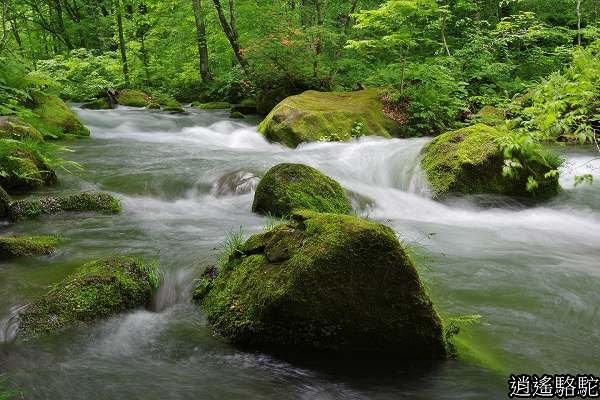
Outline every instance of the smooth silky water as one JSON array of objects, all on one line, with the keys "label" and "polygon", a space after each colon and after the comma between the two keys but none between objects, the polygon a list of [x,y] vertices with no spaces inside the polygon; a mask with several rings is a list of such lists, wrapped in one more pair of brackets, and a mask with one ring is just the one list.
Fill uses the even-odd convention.
[{"label": "smooth silky water", "polygon": [[[348,143],[313,143],[293,150],[265,142],[254,125],[230,120],[225,112],[191,111],[189,115],[175,115],[123,108],[109,111],[76,110],[92,131],[92,138],[66,143],[74,152],[66,155],[85,169],[60,174],[60,184],[46,193],[92,190],[110,191],[122,199],[125,213],[116,216],[62,215],[0,228],[3,234],[60,234],[65,241],[54,256],[0,262],[0,371],[30,399],[389,399],[481,399],[506,398],[508,373],[600,373],[600,184],[574,187],[574,176],[592,172],[600,180],[600,161],[589,162],[594,152],[569,153],[561,180],[565,192],[544,205],[528,206],[498,196],[480,196],[437,202],[432,200],[419,165],[419,153],[429,139],[363,139]],[[309,164],[340,181],[349,191],[360,214],[392,226],[404,242],[413,246],[422,278],[443,318],[480,313],[482,322],[464,328],[459,336],[460,359],[432,364],[354,360],[332,361],[325,358],[285,359],[236,349],[214,336],[201,311],[190,303],[191,288],[204,268],[215,263],[226,234],[242,229],[248,234],[261,231],[269,220],[251,213],[253,193],[233,190],[228,183],[244,180],[242,189],[251,189],[257,181],[251,177],[282,161]],[[139,310],[24,344],[14,339],[18,310],[86,260],[117,253],[139,255],[160,261],[163,280],[152,311]]]}]

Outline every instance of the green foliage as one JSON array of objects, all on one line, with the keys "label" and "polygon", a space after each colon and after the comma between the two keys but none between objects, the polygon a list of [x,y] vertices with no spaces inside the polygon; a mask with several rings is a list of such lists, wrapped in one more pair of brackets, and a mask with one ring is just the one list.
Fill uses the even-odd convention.
[{"label": "green foliage", "polygon": [[226,268],[228,262],[231,257],[235,257],[239,252],[241,247],[244,242],[246,235],[241,225],[238,230],[229,232],[226,237],[221,246],[221,255],[218,260],[218,264],[220,269]]},{"label": "green foliage", "polygon": [[530,91],[528,101],[519,109],[515,122],[521,127],[521,131],[543,140],[557,140],[576,141],[581,143],[592,142],[594,135],[593,123],[600,120],[600,46],[600,39],[587,48],[577,49],[573,55],[573,63],[563,72],[555,72]]},{"label": "green foliage", "polygon": [[37,65],[39,71],[44,72],[60,85],[61,97],[74,101],[84,101],[95,98],[104,93],[108,89],[121,87],[123,83],[120,62],[115,52],[106,52],[98,55],[88,49],[77,49],[71,51],[69,55],[58,55],[53,58],[39,61]]}]

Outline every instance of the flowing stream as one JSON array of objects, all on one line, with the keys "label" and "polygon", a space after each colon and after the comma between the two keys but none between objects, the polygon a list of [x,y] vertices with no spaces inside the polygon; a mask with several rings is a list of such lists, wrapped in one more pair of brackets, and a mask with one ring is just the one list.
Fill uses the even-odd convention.
[{"label": "flowing stream", "polygon": [[[585,163],[593,157],[592,149],[569,150],[561,181],[564,191],[552,201],[533,207],[497,196],[480,196],[437,202],[432,200],[419,165],[419,153],[429,139],[393,139],[366,138],[348,143],[314,143],[292,150],[265,141],[252,123],[229,120],[226,113],[192,110],[189,115],[176,115],[124,108],[106,111],[76,110],[92,131],[92,139],[66,143],[74,152],[66,155],[85,169],[60,174],[60,185],[44,192],[61,193],[84,190],[102,190],[114,193],[124,201],[122,216],[64,215],[0,227],[4,234],[62,234],[65,242],[52,257],[0,261],[0,371],[30,399],[435,399],[506,399],[509,373],[600,373],[600,161]],[[393,227],[403,241],[413,246],[421,276],[443,318],[473,314],[482,315],[481,323],[465,326],[458,337],[464,351],[460,359],[434,364],[348,360],[283,360],[265,354],[239,351],[213,335],[200,310],[189,302],[194,279],[218,258],[220,245],[229,232],[242,230],[249,234],[262,230],[269,221],[250,212],[257,176],[281,161],[309,164],[338,180],[348,190],[359,213]],[[164,278],[152,312],[139,310],[28,343],[13,340],[19,309],[86,260],[114,253],[141,255],[158,261]],[[591,172],[597,180],[593,185],[574,186],[575,176]]]}]

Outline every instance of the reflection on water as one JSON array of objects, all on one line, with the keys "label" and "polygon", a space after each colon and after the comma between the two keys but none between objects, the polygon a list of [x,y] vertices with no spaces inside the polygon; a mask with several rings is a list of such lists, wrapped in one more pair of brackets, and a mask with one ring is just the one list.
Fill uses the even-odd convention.
[{"label": "reflection on water", "polygon": [[[590,172],[600,179],[600,162],[587,163],[591,153],[570,153],[561,181],[565,191],[550,202],[531,207],[499,196],[479,196],[434,202],[419,166],[419,153],[428,140],[363,138],[349,143],[312,143],[293,150],[267,143],[253,126],[228,119],[225,112],[192,111],[189,115],[177,116],[125,108],[106,111],[77,110],[92,130],[92,139],[68,143],[75,151],[70,157],[84,165],[86,170],[61,176],[61,185],[51,191],[110,190],[123,200],[125,212],[117,216],[60,216],[0,228],[9,233],[60,233],[66,239],[63,248],[53,257],[0,262],[0,342],[0,368],[33,399],[191,398],[378,399],[409,397],[419,399],[459,399],[504,398],[508,372],[549,373],[598,373],[600,281],[600,185],[574,187],[574,176]],[[361,214],[393,226],[401,239],[413,245],[423,278],[441,315],[482,314],[484,323],[466,328],[463,335],[474,357],[433,365],[376,364],[358,360],[288,360],[236,350],[215,337],[199,311],[188,302],[194,279],[218,257],[220,244],[228,232],[242,228],[247,234],[261,230],[267,221],[249,211],[258,177],[279,162],[298,162],[312,165],[340,181],[348,189]],[[73,270],[80,261],[112,253],[137,254],[160,262],[164,282],[155,299],[154,312],[137,311],[30,343],[10,342],[16,310]]]}]

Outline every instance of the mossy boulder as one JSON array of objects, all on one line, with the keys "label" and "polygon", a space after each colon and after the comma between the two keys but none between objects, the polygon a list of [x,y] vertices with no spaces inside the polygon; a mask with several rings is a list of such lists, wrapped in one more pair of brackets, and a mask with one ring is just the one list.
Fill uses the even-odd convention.
[{"label": "mossy boulder", "polygon": [[18,257],[28,257],[40,255],[48,255],[53,253],[56,249],[56,247],[59,242],[59,238],[55,236],[32,236],[28,237],[24,236],[15,236],[13,237],[0,237],[0,259],[4,259]]},{"label": "mossy boulder", "polygon": [[44,215],[51,215],[63,212],[95,212],[107,214],[115,214],[121,212],[122,208],[120,200],[110,194],[102,192],[84,192],[72,195],[45,197],[34,200],[22,200],[16,201],[10,204],[8,212],[9,219],[13,221],[38,218]]},{"label": "mossy boulder", "polygon": [[39,188],[43,186],[56,183],[57,178],[54,170],[48,166],[39,154],[38,142],[22,141],[17,141],[9,139],[0,139],[0,184],[8,193],[19,193],[25,192]]},{"label": "mossy boulder", "polygon": [[323,141],[346,141],[359,136],[376,135],[388,138],[400,134],[400,125],[384,114],[379,92],[376,88],[361,91],[344,93],[309,91],[287,98],[276,106],[260,125],[259,129],[269,141],[282,143],[290,147],[295,147],[304,142]]},{"label": "mossy boulder", "polygon": [[355,217],[342,215],[301,212],[294,215],[291,222],[278,226],[266,233],[255,235],[233,252],[217,276],[209,285],[207,294],[197,296],[205,311],[209,322],[224,338],[239,346],[298,351],[314,349],[356,353],[371,353],[394,357],[424,359],[441,359],[447,357],[441,322],[422,284],[412,261],[392,230],[386,226]]},{"label": "mossy boulder", "polygon": [[9,116],[0,116],[0,139],[30,140],[40,142],[44,140],[43,135],[36,128],[17,117]]},{"label": "mossy boulder", "polygon": [[11,203],[11,199],[7,192],[0,186],[0,219],[5,218],[8,214],[10,203]]},{"label": "mossy boulder", "polygon": [[276,216],[286,216],[297,210],[305,209],[320,212],[347,214],[351,212],[352,208],[345,191],[339,183],[312,167],[300,164],[292,164],[286,163],[277,165],[270,169],[261,180],[257,186],[252,208],[254,212]]},{"label": "mossy boulder", "polygon": [[29,338],[58,331],[69,326],[79,323],[107,317],[125,311],[149,305],[153,292],[156,288],[158,283],[156,267],[130,257],[116,256],[93,261],[82,266],[76,272],[54,287],[43,297],[27,306],[20,316],[20,322],[17,334],[22,337]]},{"label": "mossy boulder", "polygon": [[203,103],[197,104],[199,103],[192,103],[197,105],[194,105],[200,109],[209,110],[231,109],[231,104],[227,102],[210,102],[208,103]]},{"label": "mossy boulder", "polygon": [[110,101],[106,98],[98,98],[100,99],[95,99],[87,102],[81,105],[81,108],[85,109],[100,110],[112,109],[113,107]]},{"label": "mossy boulder", "polygon": [[[423,150],[422,166],[437,197],[455,193],[469,194],[492,193],[522,197],[548,198],[557,193],[560,189],[557,176],[545,177],[546,173],[560,166],[560,160],[557,156],[550,153],[540,158],[526,157],[516,154],[523,167],[516,170],[515,175],[511,177],[503,175],[503,168],[505,164],[503,153],[498,143],[504,133],[498,129],[490,127],[484,124],[479,124],[449,132],[435,138]],[[527,191],[528,176],[534,175],[539,185],[534,191]]]},{"label": "mossy boulder", "polygon": [[235,119],[243,119],[246,117],[241,112],[235,111],[236,112],[231,112],[230,117],[230,118]]},{"label": "mossy boulder", "polygon": [[120,91],[117,97],[117,102],[121,105],[133,107],[146,107],[150,104],[154,102],[151,96],[143,91],[131,89],[125,89]]},{"label": "mossy boulder", "polygon": [[85,137],[90,135],[89,129],[85,127],[74,112],[58,97],[40,92],[37,92],[32,95],[32,100],[33,104],[32,109],[36,115],[40,125],[37,127],[45,133],[56,136],[69,135]]}]

